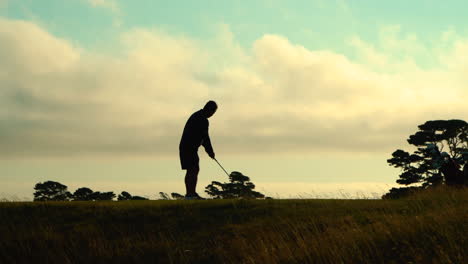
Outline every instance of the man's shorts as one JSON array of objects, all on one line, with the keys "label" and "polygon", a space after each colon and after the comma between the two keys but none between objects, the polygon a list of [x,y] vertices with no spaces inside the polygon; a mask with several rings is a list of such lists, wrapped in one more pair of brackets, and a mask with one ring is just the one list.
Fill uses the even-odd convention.
[{"label": "man's shorts", "polygon": [[199,162],[198,149],[185,149],[183,150],[179,150],[179,153],[181,165],[182,170],[186,170],[190,168],[197,167],[199,167]]}]

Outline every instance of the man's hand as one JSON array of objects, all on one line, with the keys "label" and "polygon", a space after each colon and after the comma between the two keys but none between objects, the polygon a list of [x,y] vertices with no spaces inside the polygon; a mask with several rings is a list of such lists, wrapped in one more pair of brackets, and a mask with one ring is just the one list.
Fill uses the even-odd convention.
[{"label": "man's hand", "polygon": [[212,157],[210,158],[215,159],[215,153],[213,152],[209,153],[208,152],[209,157]]}]

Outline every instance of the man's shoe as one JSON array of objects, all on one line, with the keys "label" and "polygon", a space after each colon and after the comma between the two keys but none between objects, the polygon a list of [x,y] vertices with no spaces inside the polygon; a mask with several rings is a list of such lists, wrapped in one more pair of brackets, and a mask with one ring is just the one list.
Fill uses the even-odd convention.
[{"label": "man's shoe", "polygon": [[195,194],[189,195],[185,195],[185,200],[206,200],[205,198],[201,197],[196,193]]},{"label": "man's shoe", "polygon": [[197,200],[205,200],[207,199],[200,196],[196,193],[195,192],[195,196]]},{"label": "man's shoe", "polygon": [[195,200],[196,197],[194,196],[185,195],[184,199],[187,200]]}]

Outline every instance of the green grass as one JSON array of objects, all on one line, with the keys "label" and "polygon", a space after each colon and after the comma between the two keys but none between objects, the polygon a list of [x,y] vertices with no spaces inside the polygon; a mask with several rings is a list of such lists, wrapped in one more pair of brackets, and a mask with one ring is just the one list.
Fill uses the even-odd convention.
[{"label": "green grass", "polygon": [[427,193],[422,193],[410,199],[394,200],[259,200],[155,201],[97,202],[74,202],[22,203],[12,202],[0,203],[0,263],[237,263],[440,263],[468,263],[468,225],[468,190],[446,190],[442,189]]}]

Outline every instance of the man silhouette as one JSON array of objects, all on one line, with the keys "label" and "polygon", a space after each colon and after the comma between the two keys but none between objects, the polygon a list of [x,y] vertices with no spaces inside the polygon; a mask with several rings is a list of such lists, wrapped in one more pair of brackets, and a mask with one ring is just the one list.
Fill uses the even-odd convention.
[{"label": "man silhouette", "polygon": [[209,156],[213,159],[216,157],[212,147],[208,131],[209,127],[209,123],[208,119],[217,111],[217,104],[213,101],[208,101],[204,107],[204,108],[192,114],[186,123],[183,132],[179,146],[179,153],[182,170],[186,170],[185,180],[186,192],[185,199],[202,199],[196,192],[196,188],[199,170],[199,164],[198,149],[202,144]]}]

